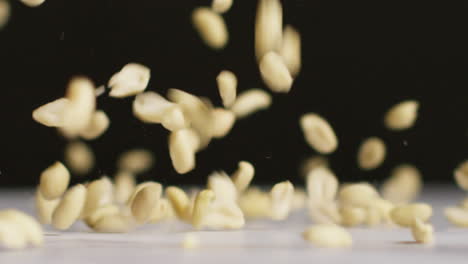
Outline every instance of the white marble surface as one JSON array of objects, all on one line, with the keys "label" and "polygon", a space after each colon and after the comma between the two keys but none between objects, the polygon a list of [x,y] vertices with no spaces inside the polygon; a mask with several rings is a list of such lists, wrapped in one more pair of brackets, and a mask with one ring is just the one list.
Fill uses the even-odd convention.
[{"label": "white marble surface", "polygon": [[[185,235],[192,230],[189,225],[178,223],[166,223],[146,226],[128,234],[101,234],[93,233],[83,225],[75,225],[71,231],[58,232],[50,228],[46,228],[45,246],[41,248],[32,248],[21,251],[7,251],[0,248],[0,264],[45,263],[49,264],[100,263],[217,263],[225,264],[230,263],[349,263],[370,263],[374,264],[397,263],[468,263],[468,229],[459,229],[452,226],[444,219],[442,211],[445,206],[453,205],[464,197],[464,193],[454,187],[435,187],[425,188],[425,194],[418,200],[433,203],[435,211],[432,220],[436,230],[436,242],[431,247],[412,243],[411,233],[408,229],[388,228],[350,228],[354,242],[353,247],[349,249],[322,249],[314,247],[302,239],[301,233],[310,223],[304,212],[297,212],[284,222],[257,221],[249,222],[245,229],[237,231],[208,231],[194,232],[200,241],[200,247],[196,249],[183,249],[180,245]],[[12,191],[0,190],[0,209],[15,207],[33,214],[33,191],[16,190]]]}]

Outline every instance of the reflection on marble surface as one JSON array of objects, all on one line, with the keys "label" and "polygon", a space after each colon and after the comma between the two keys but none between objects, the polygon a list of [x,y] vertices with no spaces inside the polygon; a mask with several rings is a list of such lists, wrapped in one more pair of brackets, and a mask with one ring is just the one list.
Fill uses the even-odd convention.
[{"label": "reflection on marble surface", "polygon": [[[182,249],[181,244],[186,232],[192,232],[191,226],[177,222],[169,222],[146,226],[127,234],[102,234],[94,233],[81,223],[74,225],[70,231],[60,232],[46,227],[45,247],[41,248],[33,248],[21,251],[7,251],[0,249],[0,264],[13,263],[17,264],[30,263],[64,264],[85,263],[181,263],[250,263],[267,261],[271,263],[377,263],[381,264],[402,262],[407,263],[421,261],[425,263],[465,263],[468,250],[468,229],[460,229],[450,225],[443,216],[443,208],[457,203],[464,197],[464,193],[452,186],[431,186],[426,188],[418,201],[430,202],[434,207],[434,215],[431,220],[436,230],[434,245],[420,245],[414,243],[409,229],[382,227],[369,229],[363,227],[350,229],[354,242],[353,247],[349,249],[317,249],[302,239],[301,232],[311,223],[304,212],[296,212],[285,222],[276,222],[260,220],[248,222],[244,230],[232,231],[206,231],[194,232],[200,240],[200,247],[196,249]],[[30,190],[0,190],[0,209],[15,207],[32,214],[34,210],[33,198],[34,192]]]}]

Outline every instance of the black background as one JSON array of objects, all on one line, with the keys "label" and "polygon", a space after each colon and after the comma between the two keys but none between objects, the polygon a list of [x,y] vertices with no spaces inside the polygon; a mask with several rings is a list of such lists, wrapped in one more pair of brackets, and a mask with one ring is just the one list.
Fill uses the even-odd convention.
[{"label": "black background", "polygon": [[[131,99],[99,98],[98,104],[111,118],[111,127],[102,138],[91,142],[98,159],[98,168],[85,179],[95,178],[104,173],[112,175],[117,154],[132,147],[147,147],[157,155],[155,169],[140,177],[172,184],[203,183],[208,173],[216,169],[234,170],[239,160],[250,160],[257,168],[256,183],[270,183],[289,178],[299,183],[298,166],[301,160],[315,152],[306,144],[298,124],[299,115],[306,112],[318,112],[330,121],[340,140],[339,150],[330,157],[332,166],[340,179],[345,181],[366,180],[378,183],[387,176],[391,168],[402,162],[411,162],[421,169],[426,181],[451,182],[453,168],[468,156],[468,79],[467,44],[464,40],[468,26],[466,22],[467,6],[461,2],[457,7],[452,1],[411,3],[307,0],[284,0],[284,21],[300,30],[303,40],[303,68],[290,93],[285,95],[275,95],[272,108],[238,122],[227,138],[213,141],[208,149],[198,154],[196,171],[180,176],[172,169],[167,150],[167,132],[158,125],[144,125],[131,115]],[[224,68],[237,73],[240,91],[264,86],[259,76],[253,49],[254,23],[256,0],[235,0],[233,8],[224,16],[230,32],[230,42],[224,50],[217,53],[203,44],[191,25],[190,14],[195,6],[210,5],[210,1],[98,0],[47,0],[40,8],[29,8],[16,1],[12,1],[12,15],[8,25],[0,33],[0,158],[0,187],[37,184],[40,172],[57,159],[61,160],[65,140],[59,137],[54,129],[35,123],[31,117],[32,110],[63,95],[69,78],[78,74],[88,75],[97,85],[105,83],[112,74],[129,62],[143,63],[151,68],[152,76],[148,89],[164,94],[168,88],[179,88],[199,95],[208,96],[219,106],[215,77]],[[421,101],[420,115],[414,129],[398,133],[387,131],[382,125],[382,116],[391,105],[408,98]],[[382,168],[369,172],[361,172],[356,165],[356,150],[361,141],[368,136],[380,136],[388,143],[388,158]]]}]

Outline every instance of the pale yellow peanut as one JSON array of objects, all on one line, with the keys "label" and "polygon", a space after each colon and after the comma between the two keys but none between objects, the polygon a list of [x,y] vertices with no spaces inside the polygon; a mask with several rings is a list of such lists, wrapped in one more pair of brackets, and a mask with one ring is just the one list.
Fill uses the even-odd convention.
[{"label": "pale yellow peanut", "polygon": [[22,212],[15,209],[0,210],[0,219],[8,220],[6,221],[11,221],[19,225],[23,231],[27,242],[35,246],[41,246],[44,242],[44,237],[42,228],[40,224],[32,217]]},{"label": "pale yellow peanut", "polygon": [[132,193],[127,201],[126,205],[129,206],[132,204],[135,197],[139,191],[148,186],[156,185],[161,187],[161,192],[162,190],[162,185],[159,183],[151,181],[145,181],[147,182],[143,182],[135,186],[133,193]]},{"label": "pale yellow peanut", "polygon": [[237,79],[234,73],[230,71],[226,70],[224,70],[219,73],[216,79],[220,96],[222,100],[223,105],[227,108],[232,106],[235,101],[237,94]]},{"label": "pale yellow peanut", "polygon": [[393,222],[398,225],[404,227],[411,227],[413,224],[415,218],[417,218],[424,222],[428,221],[432,214],[432,208],[429,204],[419,203],[397,206],[390,212]]},{"label": "pale yellow peanut", "polygon": [[88,145],[83,142],[78,141],[74,141],[67,144],[64,154],[64,159],[67,165],[73,173],[77,174],[82,175],[89,173],[93,169],[95,162],[95,158],[94,154],[92,150]]},{"label": "pale yellow peanut", "polygon": [[418,110],[419,106],[419,102],[414,100],[407,100],[399,103],[391,107],[386,113],[384,118],[384,122],[387,128],[393,130],[398,131],[407,129],[413,126],[417,118]]},{"label": "pale yellow peanut", "polygon": [[120,155],[117,162],[117,167],[122,171],[126,171],[134,174],[138,174],[144,172],[148,170],[153,166],[155,158],[151,152],[147,150],[143,149],[134,149],[127,151]]},{"label": "pale yellow peanut", "polygon": [[283,93],[289,92],[291,88],[293,83],[293,79],[286,65],[280,55],[274,52],[267,52],[260,61],[259,67],[262,78],[267,87],[274,92]]},{"label": "pale yellow peanut", "polygon": [[365,222],[367,215],[367,213],[365,209],[357,207],[342,207],[338,210],[340,211],[341,219],[341,224],[345,226],[351,227],[363,224]]},{"label": "pale yellow peanut", "polygon": [[173,208],[171,204],[168,199],[162,197],[159,201],[157,206],[153,208],[150,219],[149,220],[150,223],[157,223],[161,221],[166,220],[174,219],[176,216]]},{"label": "pale yellow peanut", "polygon": [[203,147],[207,146],[213,136],[213,125],[214,119],[212,111],[213,107],[211,103],[207,102],[208,100],[196,96],[178,89],[169,89],[167,95],[168,98],[173,102],[178,104],[182,108],[183,112],[187,119],[190,124],[191,128],[196,132],[200,140],[199,144],[196,149],[198,150]]},{"label": "pale yellow peanut", "polygon": [[233,173],[231,177],[234,184],[239,194],[245,191],[249,186],[253,178],[255,173],[255,169],[253,165],[249,162],[245,161],[239,161],[237,170]]},{"label": "pale yellow peanut", "polygon": [[167,187],[165,191],[168,198],[178,218],[182,220],[189,220],[191,216],[187,213],[190,207],[190,203],[191,203],[189,198],[183,190],[179,188],[174,186],[169,186],[171,187]]},{"label": "pale yellow peanut", "polygon": [[37,7],[44,3],[46,1],[44,0],[20,0],[22,3],[29,7]]},{"label": "pale yellow peanut", "polygon": [[96,209],[84,219],[86,224],[91,227],[92,227],[103,217],[109,215],[116,215],[120,213],[120,209],[117,205],[111,204],[106,204]]},{"label": "pale yellow peanut", "polygon": [[356,183],[354,184],[346,184],[339,190],[338,195],[338,199],[341,205],[362,207],[366,207],[372,203],[376,199],[380,198],[380,197],[376,189],[371,185],[367,183]]},{"label": "pale yellow peanut", "polygon": [[306,179],[307,189],[309,200],[317,204],[327,203],[331,203],[335,200],[339,185],[338,181],[336,177],[331,170],[325,167],[318,167],[311,170],[308,174]]},{"label": "pale yellow peanut", "polygon": [[211,6],[212,9],[216,12],[221,14],[227,12],[231,7],[233,3],[233,0],[213,0]]},{"label": "pale yellow peanut", "polygon": [[260,61],[267,52],[274,51],[279,52],[281,48],[282,42],[283,18],[283,12],[281,2],[278,0],[259,0],[258,3],[256,16],[255,21],[255,54],[258,61]]},{"label": "pale yellow peanut", "polygon": [[318,167],[328,167],[328,160],[326,157],[318,155],[314,155],[310,157],[301,162],[300,169],[300,176],[304,178],[306,178],[306,177],[310,171]]},{"label": "pale yellow peanut", "polygon": [[42,172],[40,178],[39,190],[44,198],[48,200],[53,200],[58,198],[62,196],[66,190],[68,186],[70,179],[70,175],[66,167],[61,163],[57,161]]},{"label": "pale yellow peanut", "polygon": [[82,218],[86,218],[93,214],[96,210],[105,205],[112,204],[113,200],[113,189],[114,187],[112,183],[107,177],[103,177],[103,178],[93,181],[87,186],[86,199],[84,207],[82,213]]},{"label": "pale yellow peanut", "polygon": [[132,105],[133,113],[137,118],[144,122],[149,123],[161,123],[164,115],[164,112],[175,105],[175,104],[169,101],[158,93],[152,91],[148,91],[143,93],[138,94],[135,98]]},{"label": "pale yellow peanut", "polygon": [[177,105],[173,105],[175,106],[170,107],[163,112],[161,123],[163,127],[170,131],[176,131],[187,127],[188,122],[182,110],[182,108]]},{"label": "pale yellow peanut", "polygon": [[192,132],[188,129],[182,129],[171,133],[169,137],[169,152],[172,164],[177,173],[182,174],[187,173],[195,168],[196,164],[195,156],[196,152],[197,145]]},{"label": "pale yellow peanut", "polygon": [[421,174],[417,168],[411,165],[407,164],[403,164],[395,168],[392,172],[390,178],[386,180],[383,184],[381,188],[382,197],[390,201],[398,204],[407,203],[412,201],[418,197],[421,191],[423,183]]},{"label": "pale yellow peanut", "polygon": [[59,127],[63,126],[64,122],[64,118],[63,114],[65,110],[69,103],[69,99],[65,98],[60,98],[37,108],[33,111],[32,116],[35,121],[43,125],[50,127]]},{"label": "pale yellow peanut", "polygon": [[468,190],[468,160],[462,163],[455,169],[454,173],[454,177],[456,182],[458,186],[464,190]]},{"label": "pale yellow peanut", "polygon": [[7,24],[10,16],[10,10],[11,10],[9,2],[5,0],[0,0],[0,30]]},{"label": "pale yellow peanut", "polygon": [[68,135],[73,137],[78,135],[87,128],[92,118],[95,111],[96,104],[95,89],[94,85],[89,79],[82,77],[74,77],[69,84],[66,93],[66,97],[69,101],[63,112],[63,126],[60,128]]},{"label": "pale yellow peanut", "polygon": [[464,208],[456,207],[449,207],[444,210],[444,212],[445,216],[449,222],[459,227],[467,228],[468,226],[468,209]]},{"label": "pale yellow peanut", "polygon": [[294,187],[291,182],[287,181],[283,181],[274,185],[270,192],[271,206],[271,219],[276,220],[283,220],[287,218],[291,210],[291,206],[294,194]]},{"label": "pale yellow peanut", "polygon": [[327,121],[322,117],[317,114],[313,113],[308,113],[301,116],[300,121],[300,125],[304,134],[307,143],[313,148],[317,151],[323,154],[328,154],[334,152],[338,146],[338,140],[335,133],[333,129]]},{"label": "pale yellow peanut", "polygon": [[152,210],[157,206],[161,197],[162,191],[162,187],[158,183],[153,185],[149,185],[141,189],[136,195],[131,205],[132,214],[137,222],[141,224],[146,223],[151,217]]},{"label": "pale yellow peanut", "polygon": [[414,221],[413,225],[411,227],[412,235],[416,242],[424,244],[429,244],[433,242],[434,240],[434,229],[432,225],[426,223],[418,218],[415,218]]},{"label": "pale yellow peanut", "polygon": [[181,107],[176,104],[169,101],[157,93],[152,91],[149,91],[144,93],[138,94],[135,98],[133,102],[133,114],[139,119],[144,122],[149,123],[155,123],[163,125],[167,130],[173,131],[184,128],[188,125],[188,121],[185,116],[183,112]]},{"label": "pale yellow peanut", "polygon": [[236,118],[235,114],[232,111],[221,108],[214,108],[212,114],[213,112],[213,137],[216,138],[221,138],[226,136],[231,130],[235,122]]},{"label": "pale yellow peanut", "polygon": [[250,89],[239,94],[236,100],[232,106],[231,109],[235,114],[237,118],[243,118],[248,116],[258,111],[266,109],[271,105],[272,101],[271,95],[264,91],[259,89]]},{"label": "pale yellow peanut", "polygon": [[227,203],[219,204],[218,202],[217,206],[208,211],[204,218],[203,217],[203,222],[202,226],[207,227],[213,229],[238,229],[242,228],[245,224],[244,214],[240,208],[234,203]]},{"label": "pale yellow peanut", "polygon": [[0,246],[9,249],[22,249],[26,247],[28,243],[27,238],[21,226],[17,223],[8,219],[4,219],[0,218]]},{"label": "pale yellow peanut", "polygon": [[37,191],[36,192],[35,199],[35,203],[36,211],[39,221],[42,224],[51,224],[52,220],[52,215],[54,211],[58,205],[60,201],[60,198],[55,199],[51,200],[48,200],[44,198],[39,190]]},{"label": "pale yellow peanut", "polygon": [[303,232],[304,239],[316,246],[321,247],[335,248],[350,247],[352,244],[352,238],[350,234],[343,228],[337,225],[331,224],[321,224],[310,227]]},{"label": "pale yellow peanut", "polygon": [[151,73],[149,68],[141,64],[135,63],[129,63],[124,66],[121,70],[113,75],[109,80],[108,85],[111,89],[109,96],[117,98],[121,98],[135,95],[140,93],[144,91],[148,84],[150,79]]},{"label": "pale yellow peanut", "polygon": [[280,54],[284,62],[292,76],[294,77],[298,75],[300,71],[301,65],[301,37],[299,32],[295,28],[290,25],[286,25],[283,31],[283,37],[281,49],[279,54]]},{"label": "pale yellow peanut", "polygon": [[205,7],[198,7],[193,11],[192,16],[192,22],[195,28],[199,34],[202,40],[210,47],[217,50],[225,47],[229,39],[228,30],[224,21],[223,17],[209,8]]},{"label": "pale yellow peanut", "polygon": [[79,218],[82,211],[84,207],[86,199],[86,187],[80,184],[78,184],[71,188],[67,191],[55,210],[52,216],[52,225],[56,228],[62,230],[68,229]]},{"label": "pale yellow peanut", "polygon": [[121,214],[108,214],[100,218],[92,227],[94,231],[102,233],[125,233],[131,231],[135,226],[133,219],[129,216]]},{"label": "pale yellow peanut", "polygon": [[133,193],[135,189],[136,183],[135,176],[132,174],[126,171],[119,171],[115,177],[114,192],[114,197],[117,203],[124,204],[127,202]]},{"label": "pale yellow peanut", "polygon": [[380,166],[383,162],[385,158],[386,154],[386,147],[384,142],[380,138],[374,137],[370,137],[363,142],[359,148],[357,158],[359,167],[364,170],[371,170],[376,168]]},{"label": "pale yellow peanut", "polygon": [[88,125],[84,130],[80,132],[80,136],[85,139],[88,140],[92,140],[97,138],[104,134],[108,128],[110,124],[110,121],[108,117],[105,112],[101,110],[98,110],[94,112]]},{"label": "pale yellow peanut", "polygon": [[308,199],[308,203],[309,217],[317,223],[340,223],[341,219],[335,199],[338,188],[338,180],[331,170],[326,167],[320,166],[310,170],[306,179]]},{"label": "pale yellow peanut", "polygon": [[205,219],[206,219],[208,214],[210,213],[211,205],[215,198],[215,193],[211,190],[201,190],[196,197],[193,210],[192,219],[192,225],[195,229],[199,229],[203,227]]},{"label": "pale yellow peanut", "polygon": [[217,201],[226,202],[233,202],[237,200],[237,190],[234,184],[231,179],[227,174],[222,171],[218,171],[220,172],[215,172],[211,173],[208,177],[207,184],[207,188],[213,191]]},{"label": "pale yellow peanut", "polygon": [[271,201],[269,193],[263,191],[257,188],[251,187],[246,190],[239,198],[238,203],[242,211],[247,218],[265,218],[269,216],[271,208]]}]

